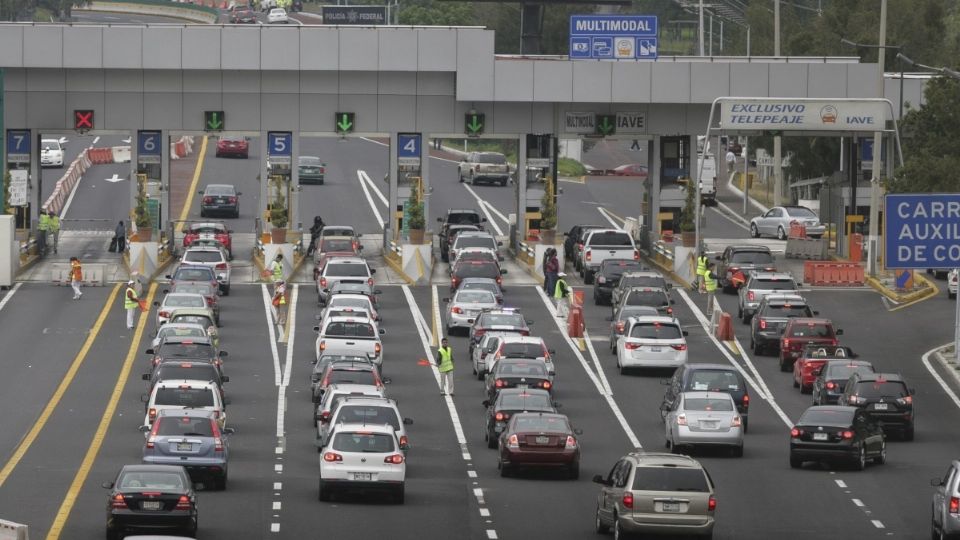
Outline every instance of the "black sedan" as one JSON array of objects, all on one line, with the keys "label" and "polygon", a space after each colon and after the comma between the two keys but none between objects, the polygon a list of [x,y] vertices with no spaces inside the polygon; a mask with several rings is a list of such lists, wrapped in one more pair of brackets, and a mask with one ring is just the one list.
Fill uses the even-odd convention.
[{"label": "black sedan", "polygon": [[871,419],[867,413],[854,407],[838,406],[813,406],[806,410],[790,432],[790,468],[799,468],[807,461],[850,464],[857,470],[863,470],[868,460],[872,460],[878,464],[884,464],[886,459],[885,437],[881,428]]},{"label": "black sedan", "polygon": [[512,415],[523,412],[557,412],[549,392],[541,389],[521,389],[511,388],[500,391],[494,401],[486,400],[483,403],[486,408],[486,420],[485,439],[489,448],[496,448],[500,435],[505,428]]},{"label": "black sedan", "polygon": [[844,392],[847,381],[853,373],[874,373],[875,371],[871,363],[867,361],[855,360],[830,360],[818,370],[816,379],[813,384],[813,405],[822,405],[836,404],[840,396]]},{"label": "black sedan", "polygon": [[508,388],[530,389],[541,389],[551,392],[553,387],[545,363],[541,360],[513,359],[499,359],[485,376],[486,393],[490,401],[495,400],[500,390]]},{"label": "black sedan", "polygon": [[164,530],[181,534],[192,538],[196,536],[198,519],[197,501],[194,485],[183,466],[161,465],[126,465],[120,471],[114,481],[104,483],[103,487],[110,490],[107,506],[106,536],[108,540],[116,540],[133,531],[154,532]]},{"label": "black sedan", "polygon": [[607,259],[602,262],[596,278],[596,283],[594,287],[594,305],[611,304],[612,292],[619,282],[622,275],[626,272],[640,270],[644,269],[639,261],[635,261],[631,259]]},{"label": "black sedan", "polygon": [[237,191],[233,185],[227,184],[208,184],[204,190],[198,193],[201,197],[200,210],[201,217],[206,217],[215,214],[224,214],[230,217],[239,218],[239,197],[241,193]]}]

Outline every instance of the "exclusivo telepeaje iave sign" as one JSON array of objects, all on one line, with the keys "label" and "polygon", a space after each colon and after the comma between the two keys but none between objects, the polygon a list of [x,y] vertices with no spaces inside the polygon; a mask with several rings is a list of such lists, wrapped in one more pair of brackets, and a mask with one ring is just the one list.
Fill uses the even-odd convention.
[{"label": "exclusivo telepeaje iave sign", "polygon": [[741,99],[729,98],[719,100],[720,112],[720,128],[724,130],[831,131],[847,131],[870,132],[884,130],[889,110],[888,104],[882,101],[859,101],[851,100],[839,101],[794,99],[748,98]]}]

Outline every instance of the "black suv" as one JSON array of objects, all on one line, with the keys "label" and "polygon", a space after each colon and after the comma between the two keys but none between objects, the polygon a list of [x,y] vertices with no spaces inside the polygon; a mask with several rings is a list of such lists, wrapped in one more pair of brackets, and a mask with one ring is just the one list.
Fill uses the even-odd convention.
[{"label": "black suv", "polygon": [[487,221],[477,210],[469,209],[448,209],[446,217],[438,217],[437,221],[442,224],[439,232],[441,257],[444,262],[448,262],[449,246],[453,235],[464,230],[483,230],[482,223]]},{"label": "black suv", "polygon": [[594,225],[574,225],[569,232],[564,233],[564,255],[566,259],[574,263],[575,267],[579,271],[578,263],[580,256],[580,251],[582,248],[586,233],[594,229],[608,228],[606,226]]},{"label": "black suv", "polygon": [[661,380],[661,384],[667,386],[660,409],[662,419],[673,408],[683,392],[692,391],[711,391],[728,393],[732,396],[742,419],[744,432],[748,431],[748,412],[750,400],[749,394],[745,379],[741,373],[731,365],[699,363],[688,363],[677,368],[672,378]]},{"label": "black suv", "polygon": [[773,255],[768,247],[751,245],[735,245],[726,247],[722,255],[716,257],[717,265],[715,272],[719,279],[719,283],[725,292],[734,292],[736,288],[730,279],[739,270],[745,278],[750,272],[761,270],[771,272],[776,270],[776,263]]},{"label": "black suv", "polygon": [[781,337],[789,319],[796,317],[812,317],[819,315],[819,311],[812,311],[803,297],[793,294],[771,294],[762,299],[755,314],[751,319],[750,347],[756,355],[760,355],[766,350],[778,351]]},{"label": "black suv", "polygon": [[621,277],[624,273],[643,269],[642,265],[639,261],[635,261],[631,259],[607,259],[602,262],[596,278],[593,294],[595,305],[611,304],[612,292],[619,282]]},{"label": "black suv", "polygon": [[874,368],[871,363],[867,361],[849,359],[851,360],[831,360],[815,371],[817,377],[814,382],[812,391],[814,405],[823,405],[836,404],[839,398],[844,392],[850,376],[855,373],[871,374],[875,372]]},{"label": "black suv", "polygon": [[878,422],[886,433],[889,429],[900,431],[904,440],[910,441],[914,439],[915,413],[913,403],[914,392],[900,375],[889,373],[854,373],[849,378],[843,393],[838,397],[838,404],[857,407],[867,412],[871,418]]}]

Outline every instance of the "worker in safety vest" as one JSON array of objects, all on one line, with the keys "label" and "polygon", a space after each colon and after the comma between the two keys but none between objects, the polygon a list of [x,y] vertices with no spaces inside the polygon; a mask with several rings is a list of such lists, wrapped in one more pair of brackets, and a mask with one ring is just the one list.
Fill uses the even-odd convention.
[{"label": "worker in safety vest", "polygon": [[135,281],[131,279],[127,283],[124,295],[124,307],[126,311],[126,327],[128,330],[132,330],[134,326],[134,321],[136,313],[140,306],[139,301],[139,297],[135,287]]},{"label": "worker in safety vest", "polygon": [[83,294],[80,289],[80,284],[83,278],[81,263],[77,257],[71,257],[70,262],[71,266],[69,275],[70,279],[70,283],[74,293],[73,299],[76,300],[80,298]]},{"label": "worker in safety vest", "polygon": [[276,315],[277,324],[284,327],[286,320],[287,299],[285,282],[282,279],[276,282],[274,294],[272,301],[273,306],[276,308]]},{"label": "worker in safety vest", "polygon": [[705,252],[701,251],[700,255],[697,257],[696,274],[696,288],[702,292],[704,289],[704,274],[707,272],[708,258]]},{"label": "worker in safety vest", "polygon": [[47,236],[51,225],[49,216],[47,214],[46,210],[41,209],[39,214],[38,223],[38,232],[36,240],[37,246],[37,254],[43,257],[46,253]]},{"label": "worker in safety vest", "polygon": [[718,287],[718,276],[714,273],[715,269],[716,263],[710,262],[704,275],[704,288],[708,296],[707,311],[708,314],[712,313],[715,299],[715,292]]},{"label": "worker in safety vest", "polygon": [[566,318],[568,310],[569,297],[571,292],[570,288],[565,281],[566,274],[562,272],[557,273],[557,278],[553,294],[556,305],[557,312],[557,316],[561,318]]},{"label": "worker in safety vest", "polygon": [[446,395],[448,392],[452,397],[454,394],[454,385],[453,372],[454,368],[452,347],[450,347],[447,339],[443,338],[437,352],[436,364],[441,377],[440,382],[441,395]]},{"label": "worker in safety vest", "polygon": [[57,253],[60,228],[60,218],[55,212],[51,211],[49,213],[49,229],[52,234],[53,240],[53,250],[55,254]]},{"label": "worker in safety vest", "polygon": [[282,253],[278,253],[275,258],[270,264],[267,269],[269,272],[273,282],[276,284],[283,280],[283,257]]}]

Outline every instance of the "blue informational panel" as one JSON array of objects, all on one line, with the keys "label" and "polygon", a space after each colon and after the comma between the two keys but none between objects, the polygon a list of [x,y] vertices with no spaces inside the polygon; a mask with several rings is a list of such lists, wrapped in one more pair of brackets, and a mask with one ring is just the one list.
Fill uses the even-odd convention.
[{"label": "blue informational panel", "polygon": [[658,43],[658,17],[643,15],[571,15],[570,20],[569,58],[576,59],[656,59]]},{"label": "blue informational panel", "polygon": [[137,144],[137,161],[140,163],[160,163],[161,159],[162,143],[160,131],[154,131],[142,130],[138,131]]},{"label": "blue informational panel", "polygon": [[422,142],[421,134],[417,133],[400,133],[397,137],[398,142],[397,147],[398,164],[402,167],[417,167],[420,165]]},{"label": "blue informational panel", "polygon": [[885,252],[884,263],[888,269],[960,268],[960,194],[889,194],[885,196],[884,217],[885,228],[884,233]]},{"label": "blue informational panel", "polygon": [[7,140],[6,150],[8,163],[29,163],[31,151],[31,139],[29,130],[6,130]]},{"label": "blue informational panel", "polygon": [[292,150],[292,132],[268,132],[268,157],[272,163],[283,164],[288,164],[291,162]]}]

